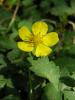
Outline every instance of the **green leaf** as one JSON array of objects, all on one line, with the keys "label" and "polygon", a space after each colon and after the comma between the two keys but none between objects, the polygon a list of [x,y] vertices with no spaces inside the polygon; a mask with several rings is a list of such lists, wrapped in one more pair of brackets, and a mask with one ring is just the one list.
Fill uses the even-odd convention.
[{"label": "green leaf", "polygon": [[17,62],[20,60],[22,54],[21,53],[19,49],[13,49],[12,51],[8,52],[7,56],[8,58],[12,63]]},{"label": "green leaf", "polygon": [[54,2],[54,7],[52,7],[50,11],[51,11],[51,13],[57,16],[65,16],[66,14],[66,16],[74,14],[75,8],[75,1],[73,0],[71,0],[70,6],[67,5],[69,4],[65,2],[67,1],[61,0],[62,1],[56,0],[57,1],[53,0]]},{"label": "green leaf", "polygon": [[[67,31],[63,33],[64,37],[63,41],[64,45],[63,51],[64,50],[67,54],[74,55],[75,55],[75,42],[74,44],[75,40],[75,32],[74,31],[68,32]],[[67,41],[66,42],[66,40],[67,40]]]},{"label": "green leaf", "polygon": [[74,78],[75,81],[75,72],[73,73],[72,73],[71,77]]},{"label": "green leaf", "polygon": [[7,87],[13,88],[14,87],[11,79],[7,79],[6,86],[7,84]]},{"label": "green leaf", "polygon": [[11,88],[13,88],[13,84],[11,79],[7,79],[2,75],[0,75],[0,88],[1,88],[5,87],[3,86],[6,85]]},{"label": "green leaf", "polygon": [[10,94],[12,95],[9,95],[3,98],[2,100],[20,100],[20,98],[18,96],[14,95]]},{"label": "green leaf", "polygon": [[44,91],[43,99],[41,100],[61,100],[61,96],[59,91],[56,90],[54,86],[50,83],[49,83],[45,86]]},{"label": "green leaf", "polygon": [[65,4],[64,0],[63,2],[60,2],[58,3],[50,10],[52,14],[60,16],[65,16],[63,15],[67,14],[67,8],[69,11],[69,7]]},{"label": "green leaf", "polygon": [[12,32],[9,37],[11,39],[9,40],[14,40],[18,35],[18,33],[17,28],[16,30],[13,26],[12,31]]},{"label": "green leaf", "polygon": [[19,22],[18,27],[20,27],[25,26],[31,30],[32,26],[32,21],[30,20],[31,21],[27,20],[23,20]]},{"label": "green leaf", "polygon": [[64,69],[62,68],[66,68],[69,72],[75,72],[75,58],[73,58],[66,56],[60,56],[60,57],[55,60],[55,61],[57,64],[58,65],[61,67],[61,71]]},{"label": "green leaf", "polygon": [[64,37],[63,41],[64,39],[63,43],[64,42],[65,45],[73,45],[73,39],[75,36],[75,32],[73,31],[69,31],[71,32],[67,31],[63,33]]},{"label": "green leaf", "polygon": [[50,23],[48,27],[49,28],[48,32],[53,31],[54,28],[53,27]]},{"label": "green leaf", "polygon": [[65,52],[70,55],[75,55],[75,45],[67,45],[69,46],[65,46],[64,49]]},{"label": "green leaf", "polygon": [[3,75],[0,75],[0,88],[3,88],[6,83],[6,80]]},{"label": "green leaf", "polygon": [[66,91],[62,92],[64,93],[64,100],[75,100],[75,92],[73,91]]},{"label": "green leaf", "polygon": [[43,12],[48,13],[50,9],[50,4],[49,0],[42,0],[41,5],[40,6],[44,9],[46,10]]},{"label": "green leaf", "polygon": [[1,53],[0,55],[0,69],[8,65],[6,63],[4,60],[4,57]]},{"label": "green leaf", "polygon": [[54,62],[48,60],[50,59],[47,58],[39,58],[37,61],[32,59],[28,60],[31,62],[32,66],[30,69],[32,71],[37,75],[44,78],[48,79],[52,84],[53,82],[53,86],[54,85],[56,89],[58,89],[59,81],[60,74],[59,73],[59,68],[60,67],[56,66]]},{"label": "green leaf", "polygon": [[0,45],[1,49],[11,49],[16,48],[16,42],[13,40],[9,38],[4,36],[0,36]]}]

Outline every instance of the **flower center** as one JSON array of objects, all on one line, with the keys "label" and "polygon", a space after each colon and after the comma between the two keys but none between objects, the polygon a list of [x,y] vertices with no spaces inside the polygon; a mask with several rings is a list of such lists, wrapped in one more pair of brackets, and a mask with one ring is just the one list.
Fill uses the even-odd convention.
[{"label": "flower center", "polygon": [[32,35],[31,40],[30,38],[30,43],[34,43],[32,44],[37,45],[41,43],[42,43],[42,41],[43,37],[38,34],[36,35]]}]

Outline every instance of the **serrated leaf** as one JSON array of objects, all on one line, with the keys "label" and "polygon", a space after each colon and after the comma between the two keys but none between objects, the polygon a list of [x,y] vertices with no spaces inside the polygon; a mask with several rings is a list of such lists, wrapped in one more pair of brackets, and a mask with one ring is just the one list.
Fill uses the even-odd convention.
[{"label": "serrated leaf", "polygon": [[51,61],[50,62],[48,58],[40,58],[37,60],[30,59],[29,61],[31,62],[32,66],[30,69],[32,71],[37,75],[44,78],[48,79],[52,84],[53,82],[53,86],[54,85],[56,89],[58,89],[59,81],[60,74],[59,73],[59,67],[55,65],[55,63]]},{"label": "serrated leaf", "polygon": [[45,86],[44,91],[43,99],[41,100],[61,100],[61,96],[59,92],[59,91],[56,90],[54,86],[50,83],[49,83]]}]

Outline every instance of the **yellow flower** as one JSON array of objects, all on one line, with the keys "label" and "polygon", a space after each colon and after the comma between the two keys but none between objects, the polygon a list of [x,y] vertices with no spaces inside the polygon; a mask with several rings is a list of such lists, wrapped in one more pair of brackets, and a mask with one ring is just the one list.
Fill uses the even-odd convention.
[{"label": "yellow flower", "polygon": [[31,52],[32,50],[32,52],[36,57],[45,56],[49,55],[52,51],[52,49],[50,47],[54,46],[59,40],[58,35],[56,32],[51,32],[47,34],[48,29],[48,25],[44,22],[40,21],[37,22],[32,25],[32,32],[30,32],[26,26],[21,27],[19,30],[19,35],[22,40],[23,41],[18,42],[17,45],[18,43],[18,48],[26,52]]}]

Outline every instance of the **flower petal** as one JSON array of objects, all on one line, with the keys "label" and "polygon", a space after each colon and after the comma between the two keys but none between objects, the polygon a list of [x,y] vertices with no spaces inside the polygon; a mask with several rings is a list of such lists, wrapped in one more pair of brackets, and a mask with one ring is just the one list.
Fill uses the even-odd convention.
[{"label": "flower petal", "polygon": [[50,32],[52,33],[48,33],[48,34],[44,36],[43,41],[43,43],[47,46],[52,46],[56,44],[59,40],[58,34],[55,32]]},{"label": "flower petal", "polygon": [[31,34],[27,27],[24,26],[20,28],[19,31],[19,35],[22,40],[26,40],[26,41],[30,39]]},{"label": "flower petal", "polygon": [[25,42],[18,42],[18,44],[17,44],[19,49],[20,49],[24,51],[29,52],[33,50],[33,45]]},{"label": "flower petal", "polygon": [[35,57],[45,56],[49,55],[52,51],[52,49],[42,44],[39,44],[34,51],[33,54],[37,56]]},{"label": "flower petal", "polygon": [[45,35],[46,34],[48,30],[48,26],[45,22],[39,21],[37,22],[35,22],[32,27],[32,31],[34,35],[36,35],[40,33],[41,35]]}]

